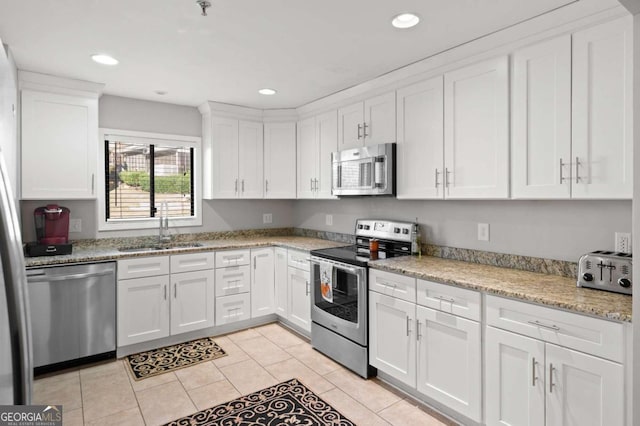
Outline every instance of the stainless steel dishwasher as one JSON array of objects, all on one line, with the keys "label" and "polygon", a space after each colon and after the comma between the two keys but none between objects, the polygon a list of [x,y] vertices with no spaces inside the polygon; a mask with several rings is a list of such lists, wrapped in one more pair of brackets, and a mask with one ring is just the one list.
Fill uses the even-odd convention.
[{"label": "stainless steel dishwasher", "polygon": [[114,357],[116,348],[116,267],[114,262],[84,264],[27,269],[27,276],[32,332],[34,365],[36,374],[66,367],[85,362]]}]

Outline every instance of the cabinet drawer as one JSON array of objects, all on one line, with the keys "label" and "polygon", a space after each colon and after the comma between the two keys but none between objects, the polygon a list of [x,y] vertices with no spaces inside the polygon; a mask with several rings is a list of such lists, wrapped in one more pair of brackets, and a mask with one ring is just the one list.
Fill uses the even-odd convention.
[{"label": "cabinet drawer", "polygon": [[188,254],[172,255],[170,258],[171,273],[189,272],[203,270],[214,269],[215,253],[211,252],[205,252],[203,253],[196,253]]},{"label": "cabinet drawer", "polygon": [[215,282],[216,292],[216,296],[225,296],[249,292],[250,290],[250,265],[245,265],[243,266],[239,266],[216,269],[216,277]]},{"label": "cabinet drawer", "polygon": [[489,325],[545,341],[619,362],[623,362],[624,352],[624,334],[623,324],[517,301],[494,296],[486,295],[486,321]]},{"label": "cabinet drawer", "polygon": [[250,261],[250,249],[244,249],[242,250],[234,250],[215,252],[215,264],[217,268],[233,266],[249,265]]},{"label": "cabinet drawer", "polygon": [[369,269],[369,289],[377,292],[414,303],[416,302],[416,279],[412,277],[391,273],[374,269]]},{"label": "cabinet drawer", "polygon": [[119,260],[117,263],[117,274],[118,280],[138,278],[154,276],[165,275],[169,274],[170,267],[169,256],[155,256],[153,257],[143,257],[132,259]]},{"label": "cabinet drawer", "polygon": [[480,321],[481,313],[481,296],[479,292],[463,289],[448,285],[436,283],[429,281],[417,279],[417,303],[423,306],[449,313],[476,321]]},{"label": "cabinet drawer", "polygon": [[234,295],[219,297],[216,298],[216,311],[215,315],[216,319],[216,325],[218,326],[239,321],[250,319],[250,297],[249,293],[243,293]]},{"label": "cabinet drawer", "polygon": [[288,250],[288,266],[308,271],[310,271],[309,253],[308,252],[293,250]]}]

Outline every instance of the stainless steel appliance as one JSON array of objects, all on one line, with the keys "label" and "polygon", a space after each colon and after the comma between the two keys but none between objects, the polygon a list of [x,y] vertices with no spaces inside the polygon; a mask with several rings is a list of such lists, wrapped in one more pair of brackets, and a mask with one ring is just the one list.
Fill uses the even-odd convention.
[{"label": "stainless steel appliance", "polygon": [[36,208],[34,212],[34,219],[37,241],[33,242],[27,244],[25,249],[27,256],[44,256],[72,254],[72,244],[68,242],[70,211],[67,207],[62,207],[56,204],[48,204],[48,205]]},{"label": "stainless steel appliance", "polygon": [[0,405],[27,405],[31,403],[31,398],[33,375],[29,311],[24,260],[22,252],[21,234],[12,192],[3,157],[0,151],[0,311]]},{"label": "stainless steel appliance", "polygon": [[608,251],[595,251],[582,256],[579,261],[579,271],[578,275],[577,286],[603,290],[631,295],[632,293],[632,254]]},{"label": "stainless steel appliance", "polygon": [[[375,374],[375,369],[368,364],[368,261],[411,254],[412,229],[415,224],[382,220],[360,219],[356,223],[356,244],[351,246],[316,250],[311,251],[311,320],[311,340],[312,346],[365,378]],[[377,251],[369,249],[377,245]],[[370,244],[374,239],[378,244]]]},{"label": "stainless steel appliance", "polygon": [[116,268],[114,262],[28,269],[27,276],[33,340],[33,352],[35,373],[55,370],[84,362],[107,358],[115,357],[116,343]]},{"label": "stainless steel appliance", "polygon": [[395,195],[396,191],[395,175],[396,143],[387,143],[340,151],[332,153],[332,194],[339,196],[388,195]]}]

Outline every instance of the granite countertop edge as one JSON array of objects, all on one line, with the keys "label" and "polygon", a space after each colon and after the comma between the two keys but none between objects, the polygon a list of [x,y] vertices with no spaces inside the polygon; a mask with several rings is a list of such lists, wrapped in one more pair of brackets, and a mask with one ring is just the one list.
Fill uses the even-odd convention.
[{"label": "granite countertop edge", "polygon": [[[413,257],[403,260],[399,258],[375,261],[369,263],[370,268],[407,275],[412,277],[482,292],[493,295],[515,299],[555,308],[565,309],[574,313],[584,314],[624,323],[632,323],[631,305],[632,301],[630,296],[602,291],[576,287],[574,279],[492,266],[424,256],[421,260]],[[516,276],[530,282],[525,285],[515,286],[509,275]],[[489,279],[482,276],[484,271],[491,273]],[[427,264],[433,262],[440,264],[436,266]],[[460,272],[451,271],[460,268]],[[506,275],[503,280],[499,275]]]}]

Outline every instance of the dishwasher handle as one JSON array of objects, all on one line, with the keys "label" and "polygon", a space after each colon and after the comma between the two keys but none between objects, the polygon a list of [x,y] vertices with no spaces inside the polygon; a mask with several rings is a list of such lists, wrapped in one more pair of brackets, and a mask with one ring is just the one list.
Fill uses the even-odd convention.
[{"label": "dishwasher handle", "polygon": [[27,281],[30,283],[39,282],[51,282],[71,280],[83,279],[114,274],[114,270],[107,270],[109,271],[95,272],[74,274],[49,276],[45,274],[41,275],[32,275],[27,277]]}]

